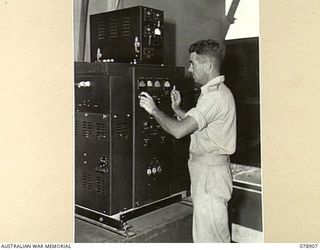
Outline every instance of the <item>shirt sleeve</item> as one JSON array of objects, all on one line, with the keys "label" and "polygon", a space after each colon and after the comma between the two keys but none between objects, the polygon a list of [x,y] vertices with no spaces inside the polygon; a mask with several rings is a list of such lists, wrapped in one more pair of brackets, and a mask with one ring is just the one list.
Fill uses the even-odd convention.
[{"label": "shirt sleeve", "polygon": [[201,112],[201,111],[196,108],[192,108],[192,109],[188,111],[185,115],[185,117],[188,116],[193,117],[196,121],[198,124],[198,130],[202,130],[207,124],[207,123],[204,116]]},{"label": "shirt sleeve", "polygon": [[198,100],[198,102],[195,108],[190,109],[185,115],[186,116],[190,116],[194,118],[198,124],[198,130],[200,131],[204,129],[208,124],[209,123],[213,121],[217,115],[219,110],[219,106],[221,99],[220,97],[219,99],[219,95],[214,94],[210,94],[200,100]]}]

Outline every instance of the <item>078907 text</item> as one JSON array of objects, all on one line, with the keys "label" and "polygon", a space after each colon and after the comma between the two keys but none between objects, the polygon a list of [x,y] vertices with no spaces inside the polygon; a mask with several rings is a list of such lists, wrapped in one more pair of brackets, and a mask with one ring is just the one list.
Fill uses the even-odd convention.
[{"label": "078907 text", "polygon": [[313,249],[318,247],[318,244],[300,244],[300,248]]}]

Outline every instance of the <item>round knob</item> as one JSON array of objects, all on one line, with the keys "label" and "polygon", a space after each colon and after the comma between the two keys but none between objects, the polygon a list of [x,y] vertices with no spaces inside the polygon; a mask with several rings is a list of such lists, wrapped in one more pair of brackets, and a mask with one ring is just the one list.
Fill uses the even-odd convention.
[{"label": "round knob", "polygon": [[154,31],[155,36],[156,35],[160,35],[159,36],[161,35],[161,30],[158,28],[157,27]]}]

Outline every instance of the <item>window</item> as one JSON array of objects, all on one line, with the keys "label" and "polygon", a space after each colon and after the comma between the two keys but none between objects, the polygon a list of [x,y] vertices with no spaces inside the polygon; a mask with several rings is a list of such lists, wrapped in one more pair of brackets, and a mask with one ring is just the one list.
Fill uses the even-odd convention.
[{"label": "window", "polygon": [[[259,31],[260,33],[259,24],[259,10],[260,0],[240,0],[239,4],[234,16],[235,20],[233,24],[231,24],[227,33],[225,40],[253,37],[259,37]],[[225,4],[226,16],[228,12],[232,2],[232,0],[225,0]]]}]

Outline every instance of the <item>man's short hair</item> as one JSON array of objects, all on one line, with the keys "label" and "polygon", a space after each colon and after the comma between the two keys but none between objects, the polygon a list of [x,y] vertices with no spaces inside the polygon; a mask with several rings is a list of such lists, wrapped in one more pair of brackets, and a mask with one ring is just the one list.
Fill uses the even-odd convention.
[{"label": "man's short hair", "polygon": [[213,58],[218,59],[219,64],[220,63],[222,59],[222,51],[219,44],[216,40],[210,39],[206,40],[200,40],[190,45],[189,49],[189,53],[195,52],[196,54],[201,55],[205,55],[209,57],[209,58]]}]

